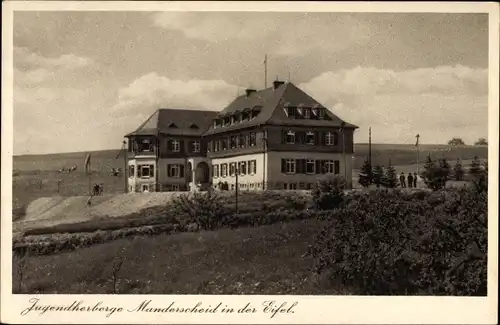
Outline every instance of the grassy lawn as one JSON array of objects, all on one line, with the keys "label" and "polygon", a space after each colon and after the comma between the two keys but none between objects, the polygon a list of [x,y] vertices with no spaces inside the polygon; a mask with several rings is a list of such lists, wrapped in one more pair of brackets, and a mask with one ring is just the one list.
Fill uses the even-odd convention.
[{"label": "grassy lawn", "polygon": [[[113,279],[112,272],[115,259],[124,261],[117,275],[117,293],[156,294],[345,294],[345,288],[339,287],[334,290],[325,290],[311,272],[312,259],[304,255],[325,223],[316,219],[286,223],[282,223],[254,228],[226,229],[211,232],[185,233],[152,237],[137,237],[133,239],[123,239],[78,250],[73,252],[50,255],[27,257],[25,267],[22,293],[71,294],[91,293],[96,294],[113,293]],[[15,290],[19,283],[18,262],[13,263],[13,285]]]}]

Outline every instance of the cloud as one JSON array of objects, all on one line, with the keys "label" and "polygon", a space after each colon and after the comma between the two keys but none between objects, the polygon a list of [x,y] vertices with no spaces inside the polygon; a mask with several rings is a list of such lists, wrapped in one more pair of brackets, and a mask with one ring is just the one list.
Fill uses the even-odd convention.
[{"label": "cloud", "polygon": [[229,84],[222,80],[192,80],[186,81],[169,79],[168,77],[161,76],[156,73],[150,73],[140,77],[132,82],[126,87],[119,90],[118,95],[118,103],[113,107],[114,115],[122,115],[131,116],[139,114],[162,107],[194,109],[204,109],[221,110],[233,99],[237,91],[237,86]]},{"label": "cloud", "polygon": [[454,67],[447,66],[400,71],[358,67],[354,69],[323,73],[307,82],[299,85],[299,87],[330,108],[341,117],[359,126],[357,142],[366,142],[369,125],[376,131],[374,142],[411,143],[415,134],[420,133],[424,142],[431,143],[444,143],[453,136],[463,137],[466,142],[471,143],[481,136],[486,136],[487,122],[488,73],[486,69],[475,69],[458,65]]},{"label": "cloud", "polygon": [[186,37],[216,43],[230,41],[253,42],[256,47],[263,48],[268,54],[287,55],[298,55],[317,50],[332,52],[338,52],[351,46],[367,42],[374,32],[366,22],[362,22],[347,14],[338,13],[334,16],[330,14],[286,13],[268,13],[262,12],[256,13],[200,12],[160,12],[152,15],[153,22],[157,26],[167,30],[182,32]]},{"label": "cloud", "polygon": [[17,66],[25,66],[38,68],[39,67],[49,69],[76,69],[84,67],[90,65],[93,61],[88,58],[82,57],[72,54],[64,54],[54,58],[45,57],[30,51],[29,49],[22,47],[14,47],[14,64]]}]

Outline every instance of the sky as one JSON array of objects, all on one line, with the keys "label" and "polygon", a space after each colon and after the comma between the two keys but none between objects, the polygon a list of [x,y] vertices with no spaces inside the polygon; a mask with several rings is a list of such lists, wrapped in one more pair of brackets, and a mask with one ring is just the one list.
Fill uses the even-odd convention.
[{"label": "sky", "polygon": [[14,12],[14,155],[113,149],[119,148],[125,134],[135,129],[153,112],[160,107],[221,110],[246,88],[264,88],[264,56],[268,54],[268,86],[275,78],[292,82],[343,119],[360,127],[355,133],[355,143],[368,143],[368,128],[372,127],[372,142],[377,143],[414,143],[416,134],[420,134],[420,143],[439,144],[459,136],[469,145],[481,137],[487,138],[488,88],[488,14],[395,13],[187,12]]}]

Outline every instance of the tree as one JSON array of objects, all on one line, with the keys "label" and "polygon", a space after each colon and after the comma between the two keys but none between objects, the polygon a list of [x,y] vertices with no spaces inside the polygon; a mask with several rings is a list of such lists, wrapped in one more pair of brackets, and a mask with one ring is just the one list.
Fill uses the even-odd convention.
[{"label": "tree", "polygon": [[464,141],[460,138],[453,138],[452,140],[448,141],[448,145],[456,146],[461,145],[465,145]]},{"label": "tree", "polygon": [[392,166],[391,161],[389,161],[389,164],[387,168],[386,167],[386,172],[384,176],[384,186],[390,188],[395,188],[398,186],[398,182],[396,169]]},{"label": "tree", "polygon": [[424,170],[421,175],[421,177],[429,188],[433,190],[437,190],[445,187],[450,171],[450,167],[445,159],[440,160],[438,165],[433,161],[429,155],[424,165]]},{"label": "tree", "polygon": [[376,165],[373,170],[373,182],[378,188],[383,183],[384,173],[383,167],[379,166],[381,165]]},{"label": "tree", "polygon": [[478,141],[475,142],[475,145],[488,145],[488,143],[486,139],[484,138],[479,138]]},{"label": "tree", "polygon": [[364,164],[362,165],[361,170],[359,176],[359,181],[358,179],[359,184],[366,188],[367,187],[372,183],[372,174],[373,174],[371,166],[368,160],[365,160]]},{"label": "tree", "polygon": [[453,176],[456,181],[460,181],[463,180],[463,179],[465,172],[461,163],[460,164],[460,159],[457,159],[456,163],[453,169]]},{"label": "tree", "polygon": [[468,174],[473,178],[475,178],[481,175],[482,172],[481,163],[477,156],[475,156],[468,171]]},{"label": "tree", "polygon": [[339,208],[343,204],[344,200],[344,191],[346,187],[346,182],[344,178],[340,176],[333,176],[326,179],[319,181],[315,186],[312,192],[313,196],[313,200],[315,207],[321,210],[329,210]]},{"label": "tree", "polygon": [[444,158],[439,161],[439,162],[441,170],[441,177],[444,179],[441,179],[445,182],[449,179],[451,168],[449,164],[445,158]]}]

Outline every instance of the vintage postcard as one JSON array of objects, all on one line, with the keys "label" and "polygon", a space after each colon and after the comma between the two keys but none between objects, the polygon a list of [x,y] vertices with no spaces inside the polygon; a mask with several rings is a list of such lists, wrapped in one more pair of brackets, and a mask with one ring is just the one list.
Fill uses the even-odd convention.
[{"label": "vintage postcard", "polygon": [[278,324],[492,324],[497,322],[498,266],[499,8],[495,3],[313,2],[231,2],[7,1],[2,3],[2,186],[1,322],[10,323],[82,324],[87,323],[146,324],[165,323]]}]

